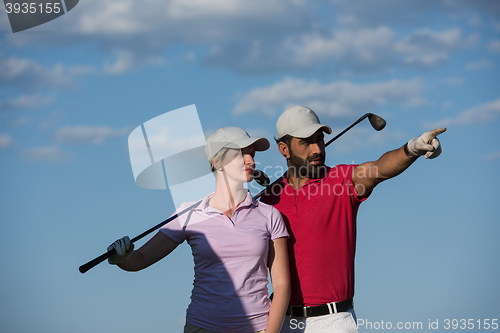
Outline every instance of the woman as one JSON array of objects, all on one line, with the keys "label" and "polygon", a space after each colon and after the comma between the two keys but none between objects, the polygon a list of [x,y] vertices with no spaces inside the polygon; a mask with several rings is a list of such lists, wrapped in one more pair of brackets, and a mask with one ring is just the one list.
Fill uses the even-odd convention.
[{"label": "woman", "polygon": [[[225,127],[218,130],[207,139],[205,151],[216,180],[215,192],[205,197],[197,207],[161,228],[157,234],[136,251],[127,236],[109,246],[108,251],[114,248],[118,253],[107,260],[127,271],[137,271],[145,268],[165,257],[186,239],[191,247],[195,264],[195,276],[190,304],[187,310],[185,333],[234,332],[255,332],[278,333],[282,325],[290,294],[290,284],[286,243],[288,234],[280,213],[273,207],[254,200],[243,185],[253,180],[255,151],[263,151],[269,149],[269,142],[263,138],[253,139],[242,129],[235,127]],[[269,266],[274,296],[271,304],[267,291],[267,270]],[[183,203],[178,211],[183,210],[194,203]]]}]

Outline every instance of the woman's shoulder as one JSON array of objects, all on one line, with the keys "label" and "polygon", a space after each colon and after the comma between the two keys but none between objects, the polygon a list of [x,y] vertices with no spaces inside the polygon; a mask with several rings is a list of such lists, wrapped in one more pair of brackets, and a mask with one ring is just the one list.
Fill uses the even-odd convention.
[{"label": "woman's shoulder", "polygon": [[275,214],[279,214],[280,212],[272,205],[265,203],[261,201],[257,201],[257,206],[260,211],[269,215]]},{"label": "woman's shoulder", "polygon": [[206,206],[208,201],[213,195],[215,193],[211,193],[206,196],[195,201],[187,201],[180,204],[180,206],[175,210],[178,212],[179,212],[188,208],[195,208],[192,206],[196,205],[196,208],[204,208],[201,206]]}]

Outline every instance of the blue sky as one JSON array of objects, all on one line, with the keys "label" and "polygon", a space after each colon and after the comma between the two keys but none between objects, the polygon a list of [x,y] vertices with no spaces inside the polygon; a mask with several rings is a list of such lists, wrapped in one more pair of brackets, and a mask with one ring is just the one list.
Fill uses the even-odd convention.
[{"label": "blue sky", "polygon": [[[0,11],[0,105],[1,213],[0,323],[4,332],[181,332],[194,272],[189,247],[185,243],[161,262],[139,273],[127,273],[103,263],[82,276],[77,267],[103,252],[112,241],[125,235],[134,237],[172,214],[175,205],[168,190],[146,190],[135,185],[127,148],[127,135],[139,125],[168,111],[195,104],[206,136],[221,126],[241,126],[251,134],[273,138],[278,115],[291,105],[309,105],[337,133],[368,111],[386,118],[388,125],[382,132],[374,132],[367,123],[355,128],[327,149],[327,164],[356,163],[373,160],[435,126],[449,127],[440,137],[444,153],[436,160],[420,159],[402,175],[379,186],[359,210],[355,308],[359,318],[374,323],[423,322],[422,332],[427,331],[429,320],[444,328],[446,319],[474,319],[476,332],[479,320],[500,318],[499,218],[496,211],[500,161],[500,5],[498,1],[405,0],[319,1],[253,0],[106,1],[82,0],[70,13],[39,27],[12,34],[5,11]],[[257,161],[274,180],[285,163],[273,143],[269,151],[257,154]]]}]

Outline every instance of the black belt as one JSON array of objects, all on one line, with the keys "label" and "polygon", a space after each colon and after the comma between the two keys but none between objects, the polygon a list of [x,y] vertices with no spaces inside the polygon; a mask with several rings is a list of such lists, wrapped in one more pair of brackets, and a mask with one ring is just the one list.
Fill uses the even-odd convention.
[{"label": "black belt", "polygon": [[287,308],[286,315],[293,317],[311,317],[324,315],[337,313],[342,312],[346,312],[350,309],[353,309],[353,300],[338,302],[334,302],[317,306],[312,307],[308,306],[290,306]]}]

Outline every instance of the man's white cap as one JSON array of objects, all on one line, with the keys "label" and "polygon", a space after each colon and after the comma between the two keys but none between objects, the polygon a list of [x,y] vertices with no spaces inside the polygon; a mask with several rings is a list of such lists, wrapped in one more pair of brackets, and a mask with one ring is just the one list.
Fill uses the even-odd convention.
[{"label": "man's white cap", "polygon": [[321,124],[318,117],[314,111],[304,106],[294,106],[284,111],[278,119],[276,126],[277,131],[277,135],[279,139],[286,135],[290,135],[299,138],[306,138],[312,136],[317,130],[321,129],[328,134],[331,134],[332,130],[329,126]]},{"label": "man's white cap", "polygon": [[265,151],[271,146],[268,140],[264,138],[251,138],[249,134],[241,128],[235,127],[224,127],[219,129],[209,136],[206,141],[205,152],[208,160],[211,161],[212,157],[216,154],[223,148],[241,149],[253,145],[255,151]]}]

